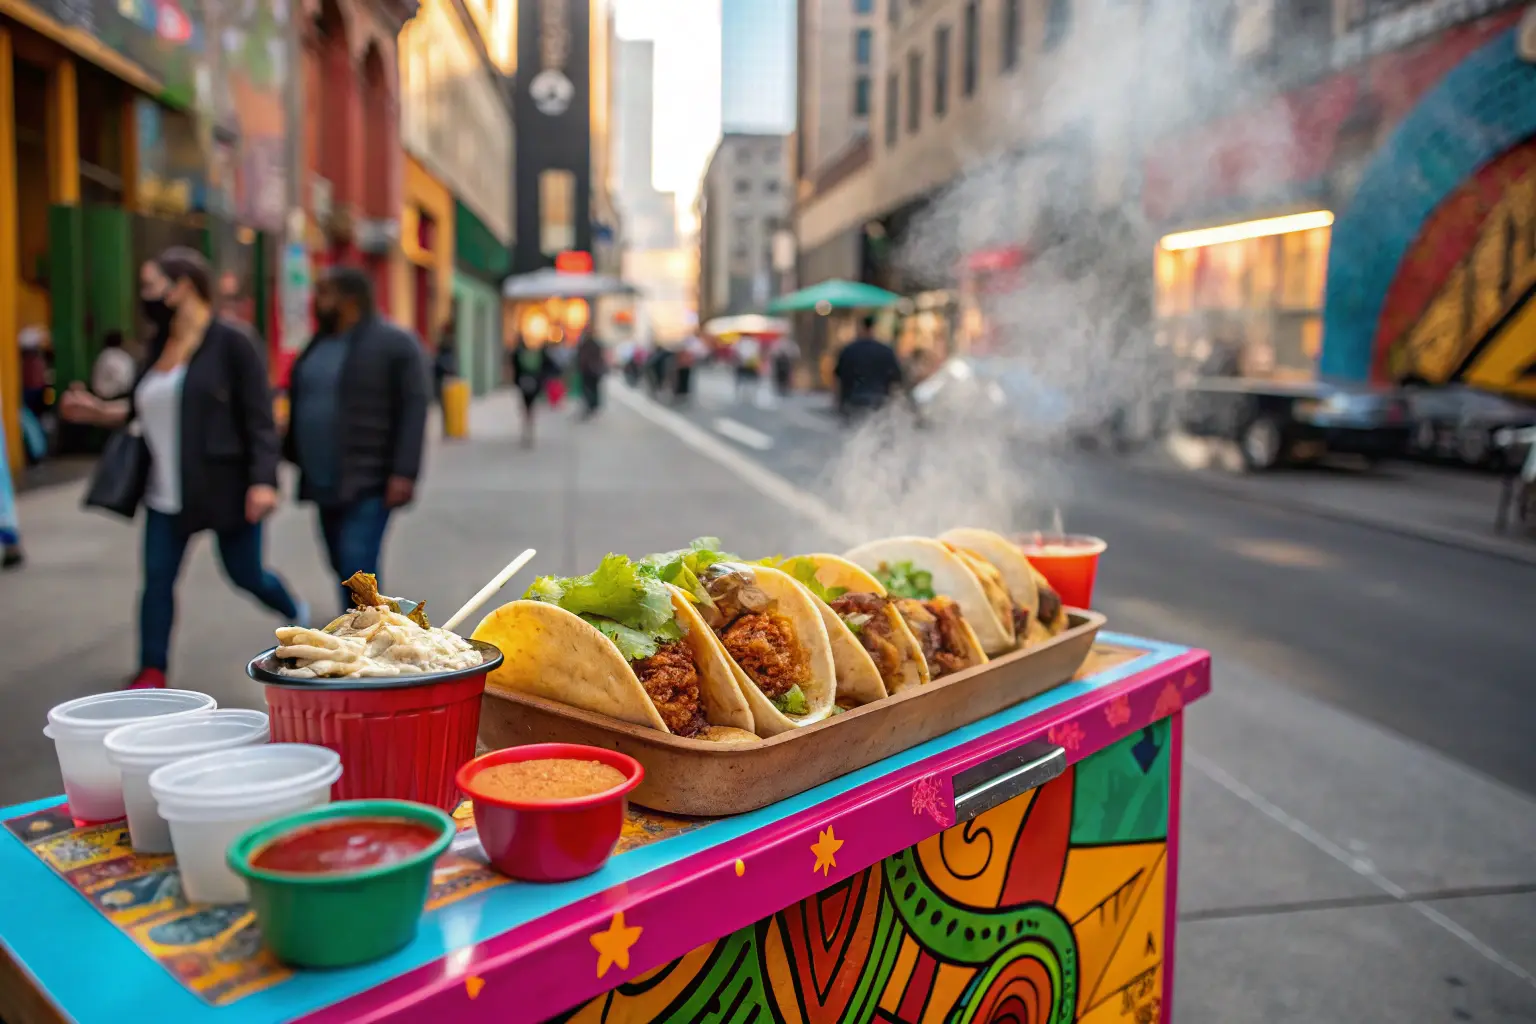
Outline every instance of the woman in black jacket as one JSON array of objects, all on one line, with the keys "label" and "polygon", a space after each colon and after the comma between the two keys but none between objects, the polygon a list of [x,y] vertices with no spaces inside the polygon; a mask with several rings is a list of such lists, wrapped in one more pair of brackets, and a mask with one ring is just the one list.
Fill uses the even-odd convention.
[{"label": "woman in black jacket", "polygon": [[152,456],[143,501],[146,508],[140,614],[140,668],[131,688],[165,687],[177,581],[189,539],[205,529],[215,532],[222,567],[230,580],[289,622],[307,623],[309,612],[294,599],[280,578],[263,567],[262,522],[276,507],[279,448],[266,372],[254,341],[243,329],[212,314],[211,272],[206,260],[194,250],[175,246],[141,268],[141,296],[144,312],[157,329],[146,362],[128,398],[104,402],[77,384],[64,397],[60,413],[70,421],[114,428],[135,420]]}]

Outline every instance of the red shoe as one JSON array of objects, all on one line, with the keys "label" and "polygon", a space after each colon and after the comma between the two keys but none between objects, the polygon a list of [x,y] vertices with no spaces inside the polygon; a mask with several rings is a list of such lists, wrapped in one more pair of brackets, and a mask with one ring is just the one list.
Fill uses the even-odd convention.
[{"label": "red shoe", "polygon": [[164,689],[167,685],[166,673],[162,669],[152,668],[144,668],[136,675],[131,683],[125,688],[130,690],[137,689]]}]

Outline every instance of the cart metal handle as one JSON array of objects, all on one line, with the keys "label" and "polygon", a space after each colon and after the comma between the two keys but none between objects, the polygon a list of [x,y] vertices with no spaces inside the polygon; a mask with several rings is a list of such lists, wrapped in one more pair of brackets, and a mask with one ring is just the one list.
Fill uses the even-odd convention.
[{"label": "cart metal handle", "polygon": [[955,795],[954,803],[957,823],[969,821],[985,811],[1060,777],[1068,766],[1064,748],[1042,740],[1023,745],[957,774],[953,780]]}]

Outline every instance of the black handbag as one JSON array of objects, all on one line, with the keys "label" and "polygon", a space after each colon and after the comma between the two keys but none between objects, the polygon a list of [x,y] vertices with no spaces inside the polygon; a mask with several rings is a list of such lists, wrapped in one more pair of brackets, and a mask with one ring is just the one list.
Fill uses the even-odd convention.
[{"label": "black handbag", "polygon": [[136,423],[130,423],[109,437],[90,481],[83,503],[86,508],[98,508],[130,519],[134,518],[146,491],[151,455]]}]

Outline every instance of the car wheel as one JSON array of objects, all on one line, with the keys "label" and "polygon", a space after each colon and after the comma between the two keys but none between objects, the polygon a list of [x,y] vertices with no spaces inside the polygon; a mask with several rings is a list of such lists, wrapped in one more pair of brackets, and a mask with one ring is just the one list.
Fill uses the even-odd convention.
[{"label": "car wheel", "polygon": [[1490,438],[1487,431],[1479,428],[1467,427],[1458,432],[1456,446],[1457,455],[1464,464],[1475,467],[1482,466],[1487,460],[1491,449]]},{"label": "car wheel", "polygon": [[1239,442],[1244,464],[1249,470],[1262,471],[1274,468],[1280,461],[1283,448],[1283,436],[1278,424],[1269,416],[1260,416],[1251,421],[1244,427]]}]

